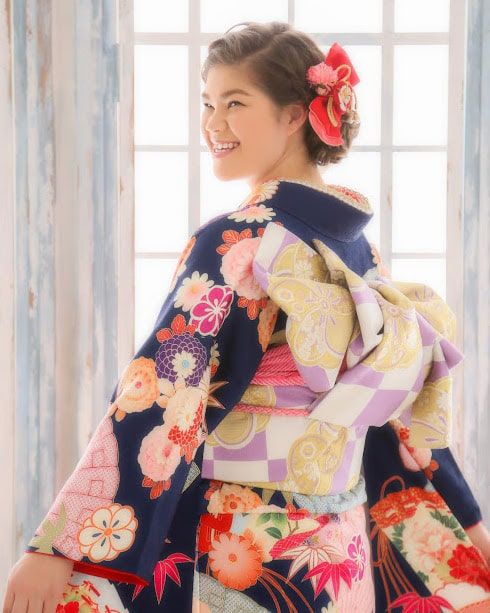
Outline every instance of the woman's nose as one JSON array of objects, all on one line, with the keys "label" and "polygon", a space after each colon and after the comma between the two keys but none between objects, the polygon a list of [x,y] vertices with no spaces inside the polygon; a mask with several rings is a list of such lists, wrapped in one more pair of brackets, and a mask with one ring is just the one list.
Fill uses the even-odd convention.
[{"label": "woman's nose", "polygon": [[215,111],[211,113],[208,117],[205,122],[205,126],[206,130],[210,133],[217,129],[222,130],[225,124],[223,116],[219,113]]}]

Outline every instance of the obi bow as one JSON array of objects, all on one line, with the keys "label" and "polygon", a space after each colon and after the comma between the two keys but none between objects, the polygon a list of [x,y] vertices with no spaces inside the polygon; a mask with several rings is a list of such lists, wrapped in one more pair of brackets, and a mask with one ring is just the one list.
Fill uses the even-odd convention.
[{"label": "obi bow", "polygon": [[334,251],[318,239],[313,239],[315,250],[283,226],[271,222],[266,227],[253,262],[254,276],[264,291],[287,315],[286,338],[297,367],[307,385],[319,394],[310,407],[309,418],[345,427],[381,426],[389,420],[397,418],[410,427],[409,444],[417,447],[446,448],[451,442],[452,379],[449,371],[465,357],[453,343],[456,320],[449,306],[429,286],[419,283],[393,281],[380,276],[374,279],[363,278],[350,269]]}]

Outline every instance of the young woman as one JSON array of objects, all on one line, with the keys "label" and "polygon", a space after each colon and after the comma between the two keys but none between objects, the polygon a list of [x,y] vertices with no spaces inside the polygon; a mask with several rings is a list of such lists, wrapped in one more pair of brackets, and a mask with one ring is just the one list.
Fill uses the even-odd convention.
[{"label": "young woman", "polygon": [[325,57],[312,39],[282,22],[252,23],[213,42],[203,69],[204,91],[201,130],[213,157],[215,176],[224,181],[247,178],[251,192],[244,202],[201,226],[185,246],[153,330],[117,382],[107,411],[83,456],[10,575],[3,613],[63,611],[193,611],[223,613],[230,611],[367,612],[391,610],[488,611],[490,602],[489,539],[479,508],[448,449],[451,370],[463,357],[454,344],[454,316],[447,306],[427,285],[393,282],[362,231],[374,214],[366,198],[353,190],[323,182],[319,167],[342,160],[360,128],[353,89],[360,79],[342,47],[335,43]]}]

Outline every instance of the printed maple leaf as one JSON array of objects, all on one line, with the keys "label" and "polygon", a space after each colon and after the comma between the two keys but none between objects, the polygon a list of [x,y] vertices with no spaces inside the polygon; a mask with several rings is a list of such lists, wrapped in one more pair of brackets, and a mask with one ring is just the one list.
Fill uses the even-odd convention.
[{"label": "printed maple leaf", "polygon": [[421,596],[415,592],[410,592],[400,596],[388,606],[388,611],[396,607],[402,607],[402,613],[441,613],[443,607],[451,611],[455,611],[452,605],[445,599],[439,596],[434,595],[426,597]]},{"label": "printed maple leaf", "polygon": [[[181,585],[180,573],[176,565],[179,563],[190,562],[194,560],[185,554],[176,552],[170,555],[166,558],[157,562],[154,569],[153,575],[155,592],[158,604],[160,604],[165,587],[167,576],[180,587]],[[135,587],[132,598],[133,602],[144,586],[140,585]]]},{"label": "printed maple leaf", "polygon": [[329,579],[331,579],[333,586],[335,599],[337,599],[341,579],[351,588],[351,580],[357,571],[357,565],[352,560],[346,559],[343,561],[338,563],[334,563],[327,561],[322,562],[305,574],[303,581],[316,575],[320,575],[315,591],[315,598],[319,595],[322,590]]}]

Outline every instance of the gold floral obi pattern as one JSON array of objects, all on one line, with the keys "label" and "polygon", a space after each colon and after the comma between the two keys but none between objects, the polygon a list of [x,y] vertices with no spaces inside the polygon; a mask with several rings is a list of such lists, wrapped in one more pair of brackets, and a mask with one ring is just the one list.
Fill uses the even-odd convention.
[{"label": "gold floral obi pattern", "polygon": [[286,313],[285,344],[269,348],[241,400],[206,439],[203,462],[203,477],[313,495],[336,494],[352,488],[359,480],[365,436],[369,426],[380,426],[397,417],[410,428],[409,444],[416,447],[446,448],[451,440],[451,369],[465,357],[452,342],[455,335],[455,316],[446,303],[429,286],[419,283],[399,282],[380,276],[375,278],[361,277],[348,267],[336,253],[320,240],[313,239],[315,250],[282,225],[271,222],[266,227],[253,262],[254,277],[268,296]]}]

